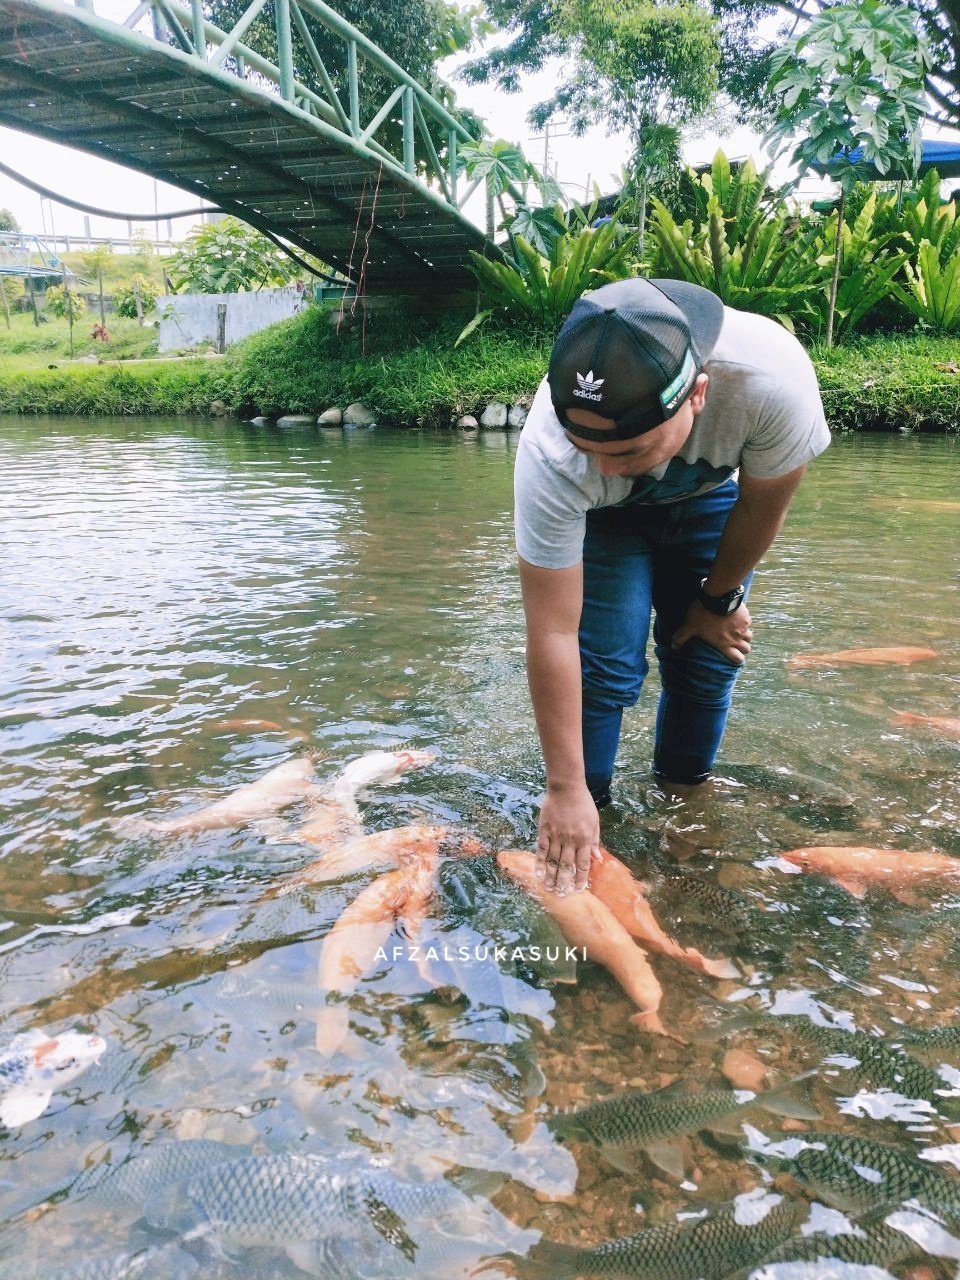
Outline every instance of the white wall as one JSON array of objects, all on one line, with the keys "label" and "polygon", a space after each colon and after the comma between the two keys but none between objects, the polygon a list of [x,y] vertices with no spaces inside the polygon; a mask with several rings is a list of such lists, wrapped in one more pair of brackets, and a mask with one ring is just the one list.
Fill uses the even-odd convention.
[{"label": "white wall", "polygon": [[312,298],[312,290],[303,293],[294,286],[263,290],[253,292],[225,294],[183,294],[159,296],[156,301],[156,310],[159,317],[158,349],[161,353],[185,348],[216,346],[218,330],[218,306],[226,306],[225,341],[228,346],[270,325],[291,317],[308,306]]}]

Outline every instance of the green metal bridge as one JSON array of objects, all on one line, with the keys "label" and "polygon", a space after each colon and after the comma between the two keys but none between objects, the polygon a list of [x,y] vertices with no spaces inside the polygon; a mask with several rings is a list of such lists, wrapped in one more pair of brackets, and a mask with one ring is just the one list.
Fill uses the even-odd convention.
[{"label": "green metal bridge", "polygon": [[[320,0],[252,0],[229,32],[206,19],[201,0],[190,0],[187,8],[173,0],[129,0],[123,21],[98,16],[95,0],[0,0],[0,124],[99,156],[181,188],[316,257],[351,279],[361,292],[443,292],[472,285],[466,266],[468,249],[496,251],[461,209],[474,188],[458,181],[458,147],[472,140],[460,123],[415,80]],[[243,42],[256,21],[272,26],[276,63]],[[320,35],[327,51],[334,37],[338,66],[326,65],[317,45]]]}]

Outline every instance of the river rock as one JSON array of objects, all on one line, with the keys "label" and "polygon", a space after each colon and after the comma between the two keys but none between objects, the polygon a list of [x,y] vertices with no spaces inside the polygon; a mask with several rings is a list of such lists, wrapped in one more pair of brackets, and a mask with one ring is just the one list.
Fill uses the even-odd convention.
[{"label": "river rock", "polygon": [[476,430],[479,424],[476,417],[470,414],[465,414],[460,416],[456,421],[455,425],[457,429],[464,430]]},{"label": "river rock", "polygon": [[511,428],[519,429],[524,426],[528,413],[528,408],[520,404],[516,404],[510,407],[507,417],[507,425]]},{"label": "river rock", "polygon": [[347,407],[343,414],[343,426],[371,426],[376,424],[376,415],[360,402],[354,402]]},{"label": "river rock", "polygon": [[209,406],[209,412],[211,416],[218,417],[226,416],[228,412],[228,407],[222,399],[214,399]]},{"label": "river rock", "polygon": [[331,407],[323,412],[317,419],[317,426],[340,427],[343,423],[343,413],[341,409],[337,407]]},{"label": "river rock", "polygon": [[264,426],[272,424],[272,419],[266,416],[258,415],[250,420],[250,424],[256,426]]},{"label": "river rock", "polygon": [[480,425],[485,428],[500,429],[506,426],[508,411],[507,405],[501,402],[490,402],[483,411],[480,418]]},{"label": "river rock", "polygon": [[315,425],[315,417],[312,415],[296,414],[281,415],[277,420],[277,426],[282,427],[292,427],[311,426]]}]

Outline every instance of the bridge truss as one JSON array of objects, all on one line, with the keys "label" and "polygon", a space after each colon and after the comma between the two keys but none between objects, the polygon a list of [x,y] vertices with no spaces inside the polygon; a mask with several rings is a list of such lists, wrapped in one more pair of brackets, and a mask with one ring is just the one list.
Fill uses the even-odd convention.
[{"label": "bridge truss", "polygon": [[[184,189],[315,256],[367,290],[423,291],[468,287],[467,251],[497,251],[461,210],[474,189],[459,181],[458,148],[473,140],[461,123],[421,85],[321,0],[252,0],[228,32],[208,21],[201,0],[141,0],[119,21],[97,14],[95,0],[0,0],[0,124],[105,158]],[[243,41],[256,22],[271,23],[276,62]],[[335,39],[338,67],[327,65],[318,47],[320,31]]]}]

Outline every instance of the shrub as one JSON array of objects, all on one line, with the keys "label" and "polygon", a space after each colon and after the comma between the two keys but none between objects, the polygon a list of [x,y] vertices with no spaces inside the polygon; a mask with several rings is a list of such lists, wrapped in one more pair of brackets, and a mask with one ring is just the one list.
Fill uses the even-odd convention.
[{"label": "shrub", "polygon": [[138,318],[137,301],[137,295],[139,290],[140,312],[144,313],[153,309],[156,301],[156,293],[151,282],[138,272],[129,286],[123,286],[114,293],[113,297],[115,310],[118,315],[130,319]]},{"label": "shrub", "polygon": [[74,320],[78,319],[86,314],[87,306],[85,299],[78,293],[64,285],[56,285],[48,288],[45,293],[44,302],[45,309],[58,318],[70,317],[71,313]]}]

